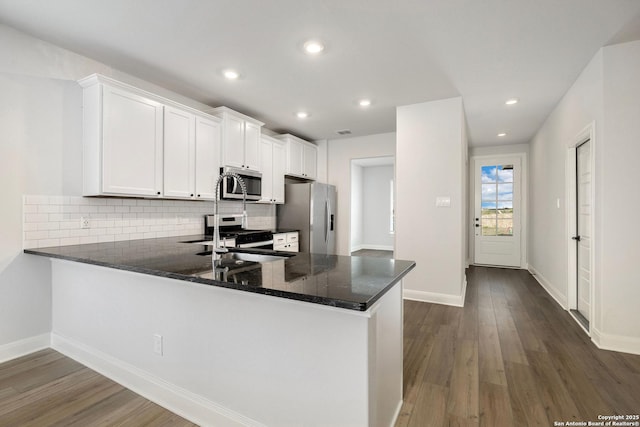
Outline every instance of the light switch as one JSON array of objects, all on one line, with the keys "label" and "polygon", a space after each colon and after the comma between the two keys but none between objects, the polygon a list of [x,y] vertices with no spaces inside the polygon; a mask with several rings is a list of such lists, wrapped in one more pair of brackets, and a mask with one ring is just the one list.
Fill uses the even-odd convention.
[{"label": "light switch", "polygon": [[436,199],[436,207],[450,207],[451,205],[451,201],[450,197],[446,196],[438,196]]}]

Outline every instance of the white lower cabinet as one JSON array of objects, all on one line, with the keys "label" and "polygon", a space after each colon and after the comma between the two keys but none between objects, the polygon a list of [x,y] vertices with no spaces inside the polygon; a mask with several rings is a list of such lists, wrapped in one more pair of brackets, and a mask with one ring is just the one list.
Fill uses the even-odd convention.
[{"label": "white lower cabinet", "polygon": [[284,181],[286,161],[286,157],[285,144],[268,136],[263,135],[260,142],[260,166],[262,173],[262,197],[259,203],[272,203],[281,204],[285,202],[284,197]]},{"label": "white lower cabinet", "polygon": [[111,195],[141,197],[156,197],[190,199],[213,199],[213,187],[219,173],[221,128],[220,119],[103,76],[93,75],[78,82],[84,88],[83,97],[83,196]]},{"label": "white lower cabinet", "polygon": [[299,252],[299,232],[288,232],[286,233],[277,233],[273,235],[273,240],[274,250],[278,251],[291,252]]}]

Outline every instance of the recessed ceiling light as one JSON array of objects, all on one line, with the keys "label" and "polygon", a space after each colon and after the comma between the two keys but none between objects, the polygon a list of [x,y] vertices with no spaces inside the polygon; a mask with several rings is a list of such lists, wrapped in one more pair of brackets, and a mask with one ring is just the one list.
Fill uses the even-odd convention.
[{"label": "recessed ceiling light", "polygon": [[303,47],[304,47],[305,52],[309,54],[314,55],[321,53],[324,49],[325,47],[323,43],[317,40],[310,40],[306,42],[305,42]]},{"label": "recessed ceiling light", "polygon": [[222,72],[225,78],[231,80],[235,80],[239,78],[239,74],[238,72],[234,70],[229,69]]},{"label": "recessed ceiling light", "polygon": [[309,117],[309,113],[308,113],[304,111],[300,111],[296,113],[296,116],[301,119],[305,119]]},{"label": "recessed ceiling light", "polygon": [[501,137],[507,136],[506,135],[506,133],[500,133],[496,136]]},{"label": "recessed ceiling light", "polygon": [[507,105],[513,105],[517,103],[518,103],[519,100],[516,98],[510,98],[512,99],[508,99],[505,103]]},{"label": "recessed ceiling light", "polygon": [[367,107],[371,105],[371,100],[367,99],[363,99],[359,101],[359,105],[362,107]]}]

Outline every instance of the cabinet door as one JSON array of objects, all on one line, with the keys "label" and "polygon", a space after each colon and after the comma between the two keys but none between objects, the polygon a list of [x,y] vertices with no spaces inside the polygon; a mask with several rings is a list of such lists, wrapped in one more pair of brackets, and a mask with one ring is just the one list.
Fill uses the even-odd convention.
[{"label": "cabinet door", "polygon": [[196,116],[195,123],[195,190],[197,199],[206,199],[213,200],[215,196],[215,184],[219,175],[220,161],[220,151],[221,125],[217,122],[201,117]]},{"label": "cabinet door", "polygon": [[265,139],[261,139],[259,148],[260,154],[260,168],[262,172],[262,193],[260,202],[271,203],[273,198],[272,190],[273,186],[273,153],[272,149],[274,144],[270,141]]},{"label": "cabinet door", "polygon": [[194,198],[195,140],[195,115],[172,107],[165,106],[164,113],[164,196],[179,198]]},{"label": "cabinet door", "polygon": [[287,146],[287,174],[298,176],[303,176],[303,148],[302,143],[295,141],[288,141]]},{"label": "cabinet door", "polygon": [[224,119],[224,125],[223,147],[222,149],[224,166],[230,166],[240,168],[244,166],[244,140],[245,136],[244,120],[230,115],[227,115]]},{"label": "cabinet door", "polygon": [[311,179],[316,179],[317,173],[317,148],[314,146],[304,144],[304,168],[303,172],[305,177]]},{"label": "cabinet door", "polygon": [[259,160],[260,153],[261,131],[259,126],[253,123],[245,122],[245,132],[244,136],[245,140],[244,149],[244,167],[251,170],[260,171],[260,158]]},{"label": "cabinet door", "polygon": [[286,149],[284,144],[280,143],[274,142],[273,145],[272,177],[273,175],[272,184],[273,182],[272,197],[275,202],[281,204],[285,203],[285,184],[286,162]]},{"label": "cabinet door", "polygon": [[118,89],[105,86],[103,92],[102,188],[103,192],[107,194],[138,195],[145,196],[160,195],[162,191],[162,141],[163,107],[160,103]]}]

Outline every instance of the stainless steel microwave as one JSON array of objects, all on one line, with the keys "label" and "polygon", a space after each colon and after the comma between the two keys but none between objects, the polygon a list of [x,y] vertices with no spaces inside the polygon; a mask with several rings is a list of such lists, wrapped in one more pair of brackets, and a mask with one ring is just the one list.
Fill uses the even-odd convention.
[{"label": "stainless steel microwave", "polygon": [[[241,178],[245,185],[246,191],[246,200],[251,201],[257,201],[261,199],[262,181],[262,173],[245,169],[229,167],[223,167],[220,171],[221,174],[225,172],[231,172],[237,174]],[[238,181],[232,177],[224,177],[220,186],[220,199],[225,200],[242,200],[243,198],[242,188]]]}]

